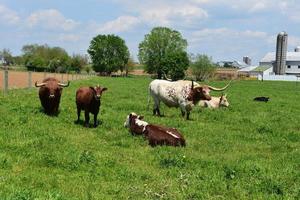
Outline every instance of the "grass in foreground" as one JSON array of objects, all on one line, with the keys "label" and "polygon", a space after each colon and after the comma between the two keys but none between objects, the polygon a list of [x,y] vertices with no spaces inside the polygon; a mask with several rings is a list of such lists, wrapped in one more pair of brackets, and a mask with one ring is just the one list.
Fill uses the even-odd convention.
[{"label": "grass in foreground", "polygon": [[[41,108],[36,89],[26,90],[13,90],[6,96],[0,95],[0,199],[50,199],[54,200],[71,199],[300,199],[300,193],[300,85],[284,82],[264,82],[248,81],[234,82],[227,92],[231,107],[227,109],[209,110],[194,109],[191,115],[192,121],[187,121],[181,118],[179,109],[162,107],[162,111],[166,116],[162,118],[152,116],[151,109],[147,110],[147,86],[151,80],[147,78],[98,78],[72,82],[69,88],[64,89],[58,117],[50,117],[41,112]],[[163,147],[151,148],[142,137],[133,137],[123,126],[126,115],[132,111],[144,115],[146,121],[178,128],[185,136],[188,146],[184,148]],[[95,85],[99,83],[109,89],[102,95],[102,105],[99,118],[102,124],[96,128],[88,129],[73,123],[76,119],[75,92],[78,87],[84,85]],[[268,96],[272,99],[267,103],[251,101],[256,96]],[[213,86],[222,86],[225,82],[213,82]]]}]

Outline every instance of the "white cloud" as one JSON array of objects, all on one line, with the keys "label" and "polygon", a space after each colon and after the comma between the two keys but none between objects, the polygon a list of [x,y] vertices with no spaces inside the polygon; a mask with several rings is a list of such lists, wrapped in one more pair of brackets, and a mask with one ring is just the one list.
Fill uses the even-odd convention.
[{"label": "white cloud", "polygon": [[20,20],[20,18],[16,12],[10,9],[3,5],[0,5],[0,22],[4,24],[17,24]]},{"label": "white cloud", "polygon": [[80,40],[81,39],[80,35],[74,34],[60,34],[59,37],[59,41],[66,42],[76,42]]},{"label": "white cloud", "polygon": [[269,37],[267,33],[266,32],[258,31],[253,31],[249,30],[241,31],[225,28],[219,28],[215,29],[205,29],[193,32],[192,34],[193,36],[193,40],[206,40],[207,38],[211,38],[212,40],[215,38],[222,38],[225,40],[232,39],[233,37],[236,38],[240,37],[243,38],[253,38],[268,39]]},{"label": "white cloud", "polygon": [[158,25],[165,25],[180,24],[184,23],[185,24],[189,24],[193,22],[194,21],[205,19],[208,17],[208,13],[203,9],[194,5],[190,4],[186,4],[184,5],[163,5],[157,6],[150,8],[143,8],[140,13],[141,14],[141,18],[147,23]]},{"label": "white cloud", "polygon": [[210,29],[207,28],[193,32],[189,36],[189,40],[190,48],[193,52],[198,53],[204,53],[212,56],[218,60],[229,59],[241,60],[242,56],[246,55],[252,57],[255,62],[267,52],[271,50],[275,43],[274,39],[272,44],[271,41],[272,36],[267,33],[262,31],[244,30],[238,30],[226,28],[222,28]]},{"label": "white cloud", "polygon": [[121,16],[116,19],[108,22],[107,22],[104,24],[99,28],[97,30],[98,33],[118,33],[130,30],[138,24],[140,23],[140,20],[138,18],[131,16]]},{"label": "white cloud", "polygon": [[73,29],[79,25],[79,23],[71,19],[68,19],[63,16],[58,10],[52,9],[46,9],[48,10],[43,10],[37,11],[31,14],[30,15],[26,20],[28,26],[31,27],[41,27],[45,29],[56,30],[60,30],[69,31]]}]

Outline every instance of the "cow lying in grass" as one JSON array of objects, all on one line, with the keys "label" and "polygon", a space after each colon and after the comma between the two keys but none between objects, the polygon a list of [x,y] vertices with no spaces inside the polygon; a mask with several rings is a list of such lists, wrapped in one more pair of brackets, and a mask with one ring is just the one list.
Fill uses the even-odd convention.
[{"label": "cow lying in grass", "polygon": [[130,113],[127,117],[125,123],[124,122],[124,127],[129,128],[132,134],[140,135],[144,135],[147,140],[149,141],[149,145],[154,146],[160,145],[177,146],[185,146],[185,140],[181,134],[175,128],[171,128],[158,125],[149,124],[145,121],[143,121],[143,116],[138,115],[134,113]]},{"label": "cow lying in grass", "polygon": [[226,97],[226,95],[222,95],[221,97],[213,97],[212,95],[211,100],[201,100],[199,101],[199,105],[202,107],[212,108],[215,109],[213,108],[228,107],[229,105],[229,103]]}]

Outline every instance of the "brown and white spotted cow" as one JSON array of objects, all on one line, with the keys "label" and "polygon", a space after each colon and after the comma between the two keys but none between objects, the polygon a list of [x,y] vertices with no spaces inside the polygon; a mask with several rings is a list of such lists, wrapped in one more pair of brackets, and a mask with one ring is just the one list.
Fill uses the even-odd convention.
[{"label": "brown and white spotted cow", "polygon": [[132,134],[140,135],[144,135],[147,140],[149,141],[149,145],[154,146],[160,145],[179,146],[184,146],[186,145],[185,140],[182,135],[183,134],[179,133],[177,129],[173,128],[166,127],[158,125],[149,124],[145,121],[143,121],[143,116],[138,115],[135,113],[130,113],[127,117],[125,123],[124,122],[124,127],[129,128]]},{"label": "brown and white spotted cow", "polygon": [[228,83],[225,87],[221,88],[217,88],[207,85],[200,85],[191,81],[181,80],[172,82],[165,80],[153,80],[149,85],[149,94],[153,97],[154,103],[153,112],[154,116],[156,114],[160,117],[160,112],[159,107],[161,101],[169,107],[180,107],[183,118],[186,113],[186,119],[189,119],[190,112],[193,106],[197,104],[201,100],[211,100],[210,93],[209,95],[210,90],[217,91],[223,91],[228,87],[230,83]]}]

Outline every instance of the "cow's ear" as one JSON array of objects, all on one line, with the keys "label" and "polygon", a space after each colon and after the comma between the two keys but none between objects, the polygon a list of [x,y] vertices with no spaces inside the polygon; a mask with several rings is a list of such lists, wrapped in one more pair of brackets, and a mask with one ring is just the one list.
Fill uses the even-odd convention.
[{"label": "cow's ear", "polygon": [[95,91],[95,88],[91,86],[89,88],[94,91]]},{"label": "cow's ear", "polygon": [[144,118],[144,116],[139,116],[138,119],[143,120]]},{"label": "cow's ear", "polygon": [[201,87],[197,87],[196,91],[198,92],[202,92],[203,90],[203,88]]},{"label": "cow's ear", "polygon": [[108,89],[104,87],[105,88],[100,89],[102,90],[102,92],[107,90]]}]

